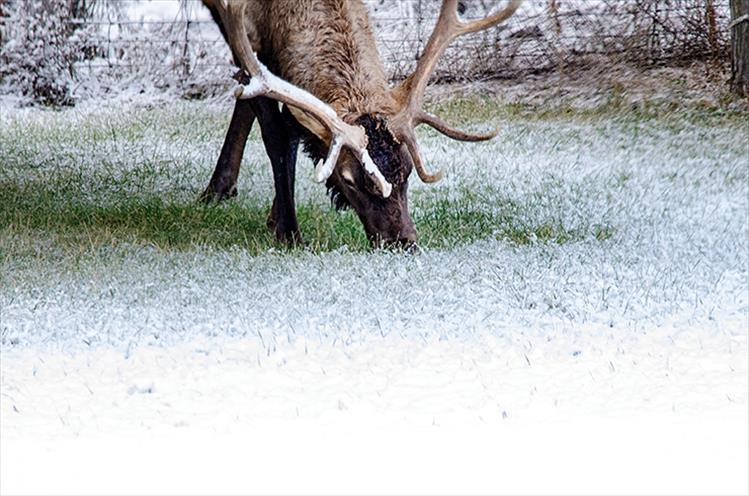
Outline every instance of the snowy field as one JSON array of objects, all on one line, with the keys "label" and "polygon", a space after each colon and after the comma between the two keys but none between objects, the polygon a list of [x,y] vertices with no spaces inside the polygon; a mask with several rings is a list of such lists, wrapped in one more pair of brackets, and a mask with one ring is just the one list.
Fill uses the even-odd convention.
[{"label": "snowy field", "polygon": [[118,101],[57,112],[15,108],[6,101],[0,109],[0,490],[3,494],[276,493],[746,494],[749,489],[749,136],[746,114],[696,109],[665,112],[602,110],[538,113],[478,98],[442,103],[446,116],[476,130],[500,124],[502,135],[486,145],[455,144],[426,130],[419,135],[429,164],[446,172],[443,182],[425,186],[413,178],[411,200],[423,250],[415,255],[367,250],[356,216],[331,212],[323,187],[312,183],[312,165],[305,159],[299,165],[297,192],[305,248],[288,250],[274,244],[265,231],[264,217],[272,195],[271,171],[254,130],[234,201],[221,207],[203,207],[194,202],[210,175],[231,111],[228,102],[171,103]]}]

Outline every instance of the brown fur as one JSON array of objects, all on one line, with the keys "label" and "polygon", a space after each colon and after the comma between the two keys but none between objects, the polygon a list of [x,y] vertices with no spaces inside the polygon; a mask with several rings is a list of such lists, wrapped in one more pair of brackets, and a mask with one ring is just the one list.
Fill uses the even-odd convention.
[{"label": "brown fur", "polygon": [[[380,58],[369,22],[367,9],[362,0],[244,0],[247,32],[253,47],[261,59],[267,61],[272,71],[287,81],[313,94],[330,105],[349,123],[366,113],[392,113],[396,111],[396,103],[391,96],[385,71]],[[208,7],[220,0],[203,0]]]}]

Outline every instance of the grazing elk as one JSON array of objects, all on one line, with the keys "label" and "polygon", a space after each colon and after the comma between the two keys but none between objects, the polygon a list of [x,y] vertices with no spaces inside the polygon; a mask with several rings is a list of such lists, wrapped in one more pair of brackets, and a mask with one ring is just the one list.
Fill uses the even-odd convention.
[{"label": "grazing elk", "polygon": [[453,128],[438,117],[422,110],[422,102],[428,81],[440,56],[456,37],[492,27],[506,20],[517,10],[523,0],[510,0],[506,7],[483,19],[468,21],[460,19],[458,0],[443,0],[438,20],[413,73],[391,89],[375,42],[364,0],[203,0],[220,28],[243,72],[237,79],[246,84],[235,89],[237,101],[223,148],[209,185],[202,197],[206,201],[217,201],[236,194],[236,181],[246,140],[255,117],[259,121],[263,140],[273,168],[275,195],[268,222],[279,240],[293,243],[301,240],[294,204],[294,180],[297,151],[300,139],[316,164],[315,177],[318,182],[325,182],[336,208],[353,207],[362,222],[368,237],[375,245],[410,245],[416,242],[416,233],[408,211],[407,191],[409,175],[414,167],[422,181],[429,183],[439,180],[442,173],[430,173],[425,169],[413,129],[420,124],[427,124],[448,137],[463,141],[480,141],[490,139],[497,133],[470,134]]}]

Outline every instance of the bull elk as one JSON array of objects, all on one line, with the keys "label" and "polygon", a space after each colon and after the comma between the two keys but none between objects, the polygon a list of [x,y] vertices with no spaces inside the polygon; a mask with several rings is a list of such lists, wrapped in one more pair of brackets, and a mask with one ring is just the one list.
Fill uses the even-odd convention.
[{"label": "bull elk", "polygon": [[235,89],[237,100],[229,129],[215,170],[202,198],[206,201],[217,201],[236,194],[236,182],[246,141],[255,117],[259,121],[264,144],[272,164],[275,195],[267,223],[279,240],[292,243],[301,240],[294,204],[294,181],[297,151],[300,140],[315,163],[315,179],[326,184],[336,208],[352,207],[362,222],[368,237],[375,245],[410,245],[416,242],[416,232],[408,211],[407,191],[409,175],[414,168],[422,181],[432,183],[441,179],[441,172],[430,173],[425,166],[413,131],[417,125],[426,124],[452,139],[463,141],[481,141],[493,138],[497,133],[473,134],[455,129],[438,117],[421,109],[425,90],[439,58],[451,42],[459,36],[496,26],[514,14],[523,0],[510,0],[508,5],[485,18],[467,21],[460,17],[458,0],[443,0],[436,25],[413,73],[395,87],[390,88],[369,21],[367,9],[362,0],[203,0],[232,50],[236,64],[242,69],[237,77],[242,84]]}]

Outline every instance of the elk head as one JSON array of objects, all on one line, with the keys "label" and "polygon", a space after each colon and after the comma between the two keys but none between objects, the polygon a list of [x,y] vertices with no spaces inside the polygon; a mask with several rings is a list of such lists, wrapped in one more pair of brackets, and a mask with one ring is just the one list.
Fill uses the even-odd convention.
[{"label": "elk head", "polygon": [[409,175],[414,168],[422,181],[429,183],[439,181],[442,172],[430,173],[424,164],[415,135],[415,128],[421,124],[427,124],[450,138],[463,141],[481,141],[493,138],[498,133],[470,134],[453,128],[438,117],[422,110],[424,93],[438,60],[450,43],[459,36],[483,30],[497,25],[513,15],[523,0],[511,0],[506,7],[483,19],[466,21],[460,18],[458,0],[443,0],[438,20],[413,73],[389,92],[386,99],[388,103],[373,113],[339,115],[332,107],[315,96],[274,75],[259,62],[248,39],[243,13],[246,2],[218,0],[218,7],[230,46],[243,69],[251,76],[250,84],[235,89],[236,98],[253,98],[262,95],[285,103],[297,120],[319,140],[321,150],[315,170],[315,178],[333,190],[333,199],[337,206],[349,205],[355,209],[371,241],[377,245],[399,244],[406,245],[416,243],[416,232],[408,212],[407,192]]}]

